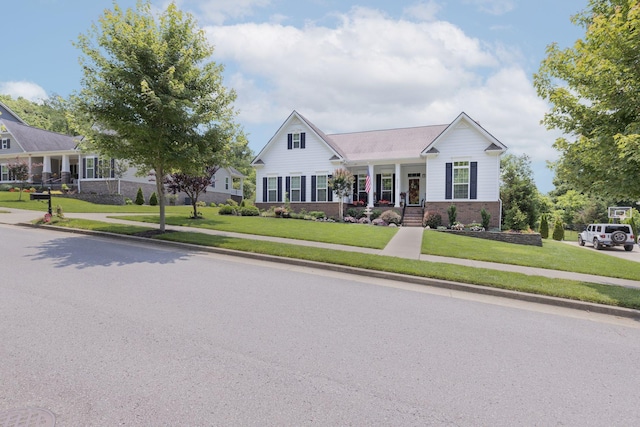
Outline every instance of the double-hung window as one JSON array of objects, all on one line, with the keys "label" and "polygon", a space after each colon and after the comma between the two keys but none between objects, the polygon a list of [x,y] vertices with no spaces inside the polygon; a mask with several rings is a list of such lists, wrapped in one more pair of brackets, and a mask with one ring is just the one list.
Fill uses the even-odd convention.
[{"label": "double-hung window", "polygon": [[358,177],[358,181],[357,185],[358,191],[358,196],[357,194],[358,200],[359,200],[367,202],[368,200],[368,193],[366,187],[366,183],[367,175],[365,174],[359,174]]},{"label": "double-hung window", "polygon": [[9,179],[9,169],[7,165],[1,165],[0,168],[0,181],[8,181]]},{"label": "double-hung window", "polygon": [[318,175],[316,178],[316,201],[321,202],[326,202],[328,195],[328,179],[327,175]]},{"label": "double-hung window", "polygon": [[225,177],[225,190],[229,190],[229,177]]},{"label": "double-hung window", "polygon": [[290,179],[290,191],[289,198],[291,202],[300,202],[301,200],[301,177],[299,176],[291,176]]},{"label": "double-hung window", "polygon": [[381,179],[381,200],[386,200],[384,201],[392,202],[393,185],[393,179],[392,174],[382,174]]},{"label": "double-hung window", "polygon": [[453,162],[453,199],[469,199],[470,168],[468,161],[461,161],[459,162]]},{"label": "double-hung window", "polygon": [[95,158],[91,157],[87,157],[89,158],[86,158],[85,169],[85,176],[87,179],[91,179],[96,178],[96,169]]},{"label": "double-hung window", "polygon": [[1,141],[0,148],[3,149],[8,149],[10,148],[10,144],[9,139],[5,138],[4,137]]},{"label": "double-hung window", "polygon": [[278,182],[277,177],[268,177],[267,180],[267,202],[277,202],[277,184]]},{"label": "double-hung window", "polygon": [[297,149],[301,148],[300,147],[301,135],[300,133],[293,133],[292,136],[292,148]]}]

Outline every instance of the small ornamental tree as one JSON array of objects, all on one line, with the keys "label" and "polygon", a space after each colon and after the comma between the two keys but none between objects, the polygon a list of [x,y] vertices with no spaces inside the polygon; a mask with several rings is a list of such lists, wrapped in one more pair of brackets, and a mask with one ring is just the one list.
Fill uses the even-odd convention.
[{"label": "small ornamental tree", "polygon": [[149,201],[149,205],[152,206],[157,206],[158,202],[158,201],[157,197],[156,192],[153,192],[150,197]]},{"label": "small ornamental tree", "polygon": [[489,228],[490,223],[491,215],[485,208],[483,208],[480,213],[481,214],[482,222],[482,227],[486,230],[490,229]]},{"label": "small ornamental tree", "polygon": [[449,225],[450,227],[454,225],[456,221],[457,217],[457,210],[456,206],[452,204],[447,210],[448,217],[449,221]]},{"label": "small ornamental tree", "polygon": [[348,170],[344,169],[336,169],[334,172],[332,177],[329,181],[329,187],[337,194],[339,203],[339,217],[342,221],[344,217],[343,212],[343,207],[344,197],[348,195],[352,191],[354,180],[354,176]]},{"label": "small ornamental tree", "polygon": [[137,193],[135,203],[138,205],[143,205],[144,203],[144,196],[141,188],[139,186]]},{"label": "small ornamental tree", "polygon": [[193,214],[191,218],[197,219],[201,216],[198,214],[197,205],[198,198],[201,193],[206,193],[206,188],[210,185],[213,177],[219,168],[218,166],[208,166],[202,175],[196,176],[178,172],[170,174],[164,181],[167,191],[174,195],[180,192],[185,192],[190,199],[193,210]]},{"label": "small ornamental tree", "polygon": [[561,241],[564,240],[564,229],[563,224],[561,219],[556,219],[553,232],[552,238],[557,241]]},{"label": "small ornamental tree", "polygon": [[546,215],[542,215],[540,223],[540,232],[541,238],[546,239],[549,237],[549,227],[547,217]]},{"label": "small ornamental tree", "polygon": [[14,179],[20,182],[19,200],[23,199],[22,198],[22,194],[25,181],[27,181],[29,177],[29,168],[27,163],[17,158],[16,161],[8,164],[8,168],[9,174]]}]

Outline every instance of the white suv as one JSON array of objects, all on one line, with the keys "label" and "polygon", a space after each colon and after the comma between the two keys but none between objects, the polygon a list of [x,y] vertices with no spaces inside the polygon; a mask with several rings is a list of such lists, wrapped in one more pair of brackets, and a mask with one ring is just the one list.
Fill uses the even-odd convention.
[{"label": "white suv", "polygon": [[592,243],[595,249],[599,250],[603,247],[616,246],[624,246],[625,251],[632,251],[634,243],[634,236],[630,225],[626,224],[590,224],[586,229],[579,234],[578,241],[581,246],[584,246],[586,242]]}]

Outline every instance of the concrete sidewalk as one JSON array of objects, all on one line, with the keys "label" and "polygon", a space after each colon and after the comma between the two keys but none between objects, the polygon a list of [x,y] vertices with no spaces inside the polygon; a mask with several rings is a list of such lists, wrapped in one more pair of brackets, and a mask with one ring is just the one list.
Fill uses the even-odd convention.
[{"label": "concrete sidewalk", "polygon": [[[432,262],[443,263],[512,272],[533,276],[574,280],[592,283],[640,288],[640,281],[621,279],[546,269],[464,259],[420,254],[424,229],[420,227],[401,227],[383,250],[309,241],[222,231],[208,229],[167,225],[166,230],[186,231],[237,238],[267,241],[336,250],[388,256]],[[45,213],[41,212],[4,208],[0,208],[0,223],[17,225],[30,223],[34,220],[42,218]],[[134,225],[145,225],[138,222],[118,219],[117,214],[95,213],[65,213],[66,218],[75,218]]]}]

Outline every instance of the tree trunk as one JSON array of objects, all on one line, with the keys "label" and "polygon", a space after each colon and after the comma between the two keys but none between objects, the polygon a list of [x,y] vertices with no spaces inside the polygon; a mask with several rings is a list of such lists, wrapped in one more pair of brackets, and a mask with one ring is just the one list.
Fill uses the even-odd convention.
[{"label": "tree trunk", "polygon": [[155,169],[156,175],[156,187],[158,196],[159,214],[159,230],[164,233],[165,230],[165,200],[166,202],[164,183],[164,171],[160,168]]}]

